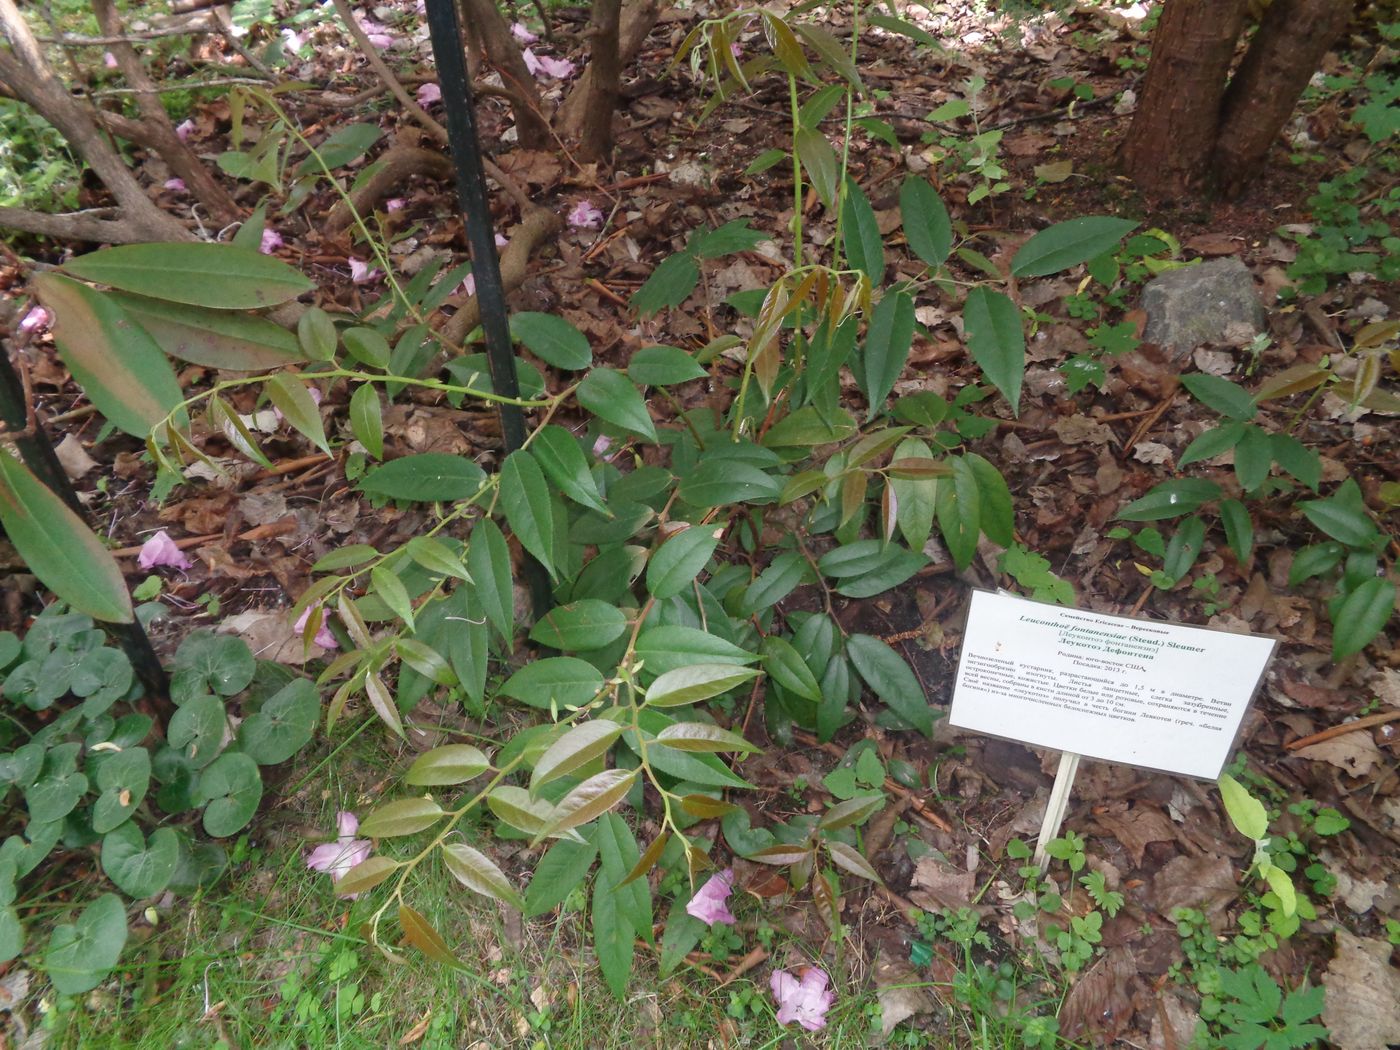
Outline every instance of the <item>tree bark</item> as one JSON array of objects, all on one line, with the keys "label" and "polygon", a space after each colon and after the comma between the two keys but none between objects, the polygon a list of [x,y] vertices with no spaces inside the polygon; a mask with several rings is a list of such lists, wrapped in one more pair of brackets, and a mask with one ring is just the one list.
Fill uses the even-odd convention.
[{"label": "tree bark", "polygon": [[[618,51],[618,72],[630,65],[636,58],[647,37],[658,21],[660,10],[658,0],[629,0],[621,9]],[[557,117],[558,126],[570,137],[585,140],[582,129],[585,112],[590,108],[593,92],[594,66],[592,61],[560,107]],[[617,95],[614,93],[609,113],[615,108]]]},{"label": "tree bark", "polygon": [[[110,46],[129,85],[136,93],[135,97],[149,145],[220,225],[242,219],[243,213],[229,193],[177,134],[161,101],[155,86],[131,43],[121,42]],[[102,31],[112,37],[120,36],[124,28],[111,0],[92,0],[92,8]]]},{"label": "tree bark", "polygon": [[1268,152],[1327,51],[1345,30],[1355,7],[1353,0],[1273,0],[1249,49],[1225,94],[1212,164],[1217,189],[1226,197],[1235,197],[1262,168]]},{"label": "tree bark", "polygon": [[549,126],[542,112],[533,77],[526,66],[520,49],[511,36],[509,27],[492,0],[457,0],[462,22],[471,28],[467,31],[480,40],[490,62],[498,70],[507,86],[522,102],[512,104],[519,146],[528,149],[546,149],[552,141]]},{"label": "tree bark", "polygon": [[621,0],[592,0],[589,31],[590,36],[587,93],[581,103],[582,113],[578,136],[580,161],[589,162],[604,161],[611,153],[613,142],[613,124],[619,91],[621,64],[619,52],[619,24]]},{"label": "tree bark", "polygon": [[1146,197],[1160,199],[1190,195],[1201,188],[1216,140],[1220,121],[1220,109],[1232,56],[1246,13],[1246,0],[1166,0],[1152,43],[1152,51],[1142,95],[1120,153],[1120,164]]},{"label": "tree bark", "polygon": [[121,226],[125,233],[140,232],[140,239],[155,241],[192,239],[192,235],[178,221],[158,208],[149,198],[83,105],[68,94],[43,56],[29,26],[12,0],[0,0],[0,29],[10,49],[0,48],[0,78],[17,96],[52,124],[84,159],[110,191],[121,210]]}]

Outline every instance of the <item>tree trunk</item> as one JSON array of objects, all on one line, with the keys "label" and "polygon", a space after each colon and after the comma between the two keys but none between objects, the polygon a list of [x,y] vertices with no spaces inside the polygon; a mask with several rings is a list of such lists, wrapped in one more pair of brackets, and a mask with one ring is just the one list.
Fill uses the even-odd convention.
[{"label": "tree trunk", "polygon": [[1325,54],[1346,28],[1354,7],[1353,0],[1273,0],[1255,37],[1225,95],[1212,165],[1217,188],[1226,197],[1235,197],[1263,166],[1266,156]]},{"label": "tree trunk", "polygon": [[[618,37],[617,75],[634,61],[644,42],[659,18],[661,8],[656,0],[629,0],[621,9]],[[590,135],[585,129],[586,114],[595,110],[596,51],[589,65],[560,107],[557,117],[558,126],[568,136],[584,143],[588,142]],[[614,89],[607,110],[609,123],[616,107],[617,93]],[[611,130],[611,122],[606,127]]]},{"label": "tree trunk", "polygon": [[534,79],[526,66],[519,47],[511,36],[509,27],[492,0],[457,0],[461,19],[469,34],[480,40],[490,62],[500,73],[507,88],[518,97],[512,104],[519,146],[528,149],[545,149],[550,145],[551,137],[548,123],[541,111],[539,95],[535,88]]},{"label": "tree trunk", "polygon": [[1246,12],[1246,0],[1166,0],[1152,43],[1152,52],[1141,98],[1120,153],[1121,166],[1147,197],[1160,199],[1187,196],[1201,188],[1215,143],[1228,70]]},{"label": "tree trunk", "polygon": [[125,234],[141,234],[140,240],[191,240],[191,235],[178,221],[158,208],[149,198],[83,105],[68,93],[44,58],[28,25],[13,0],[0,0],[0,30],[10,49],[0,48],[0,77],[14,94],[51,123],[94,171],[116,200],[121,212],[119,224]]},{"label": "tree trunk", "polygon": [[618,98],[621,69],[619,50],[619,21],[621,0],[592,0],[589,30],[590,40],[588,71],[590,75],[586,98],[582,103],[582,118],[579,129],[579,159],[586,162],[604,161],[611,153],[613,142],[613,122]]}]

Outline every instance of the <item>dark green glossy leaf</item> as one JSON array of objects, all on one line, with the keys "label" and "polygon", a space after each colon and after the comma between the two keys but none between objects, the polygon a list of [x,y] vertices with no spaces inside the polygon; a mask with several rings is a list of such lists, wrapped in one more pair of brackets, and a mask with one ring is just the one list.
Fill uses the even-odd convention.
[{"label": "dark green glossy leaf", "polygon": [[78,278],[150,297],[216,309],[253,309],[277,305],[313,289],[310,280],[276,257],[248,248],[212,242],[123,244],[80,256],[64,264],[64,270]]},{"label": "dark green glossy leaf", "polygon": [[401,457],[370,469],[356,486],[370,496],[398,501],[429,502],[453,502],[469,498],[477,493],[486,479],[484,471],[465,456],[442,453],[421,453]]},{"label": "dark green glossy leaf", "polygon": [[898,715],[928,737],[933,735],[933,721],[929,703],[918,680],[902,657],[882,641],[869,635],[853,634],[846,641],[847,653],[857,671],[874,693]]},{"label": "dark green glossy leaf", "polygon": [[1049,275],[1094,258],[1111,249],[1128,233],[1137,227],[1137,222],[1105,216],[1089,216],[1058,223],[1037,233],[1020,248],[1012,260],[1012,274],[1017,277],[1035,277]]},{"label": "dark green glossy leaf", "polygon": [[1019,410],[1019,399],[1025,368],[1025,341],[1019,313],[1011,299],[1001,292],[980,286],[969,291],[964,307],[964,320],[968,349],[985,376],[1007,399],[1016,415]]},{"label": "dark green glossy leaf", "polygon": [[510,317],[510,328],[513,339],[521,343],[547,363],[561,369],[575,371],[587,368],[592,362],[592,349],[586,336],[568,321],[558,315],[535,312],[519,312]]},{"label": "dark green glossy leaf", "polygon": [[580,405],[598,418],[623,429],[640,435],[653,443],[658,439],[654,424],[638,389],[625,375],[611,368],[598,367],[591,370],[577,388],[576,396]]}]

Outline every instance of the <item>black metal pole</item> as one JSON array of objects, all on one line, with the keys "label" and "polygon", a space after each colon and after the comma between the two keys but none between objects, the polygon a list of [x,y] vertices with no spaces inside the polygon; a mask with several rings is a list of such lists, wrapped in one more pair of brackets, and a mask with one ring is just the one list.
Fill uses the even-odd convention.
[{"label": "black metal pole", "polygon": [[[87,514],[58,460],[46,433],[37,425],[32,433],[24,433],[30,419],[23,386],[11,363],[6,344],[0,340],[0,419],[11,434],[18,435],[13,440],[22,460],[32,473],[71,508],[82,520],[87,521]],[[134,621],[130,623],[103,622],[101,626],[116,640],[132,663],[133,669],[159,712],[165,717],[168,713],[169,679],[142,625]]]},{"label": "black metal pole", "polygon": [[[508,315],[496,248],[474,111],[474,101],[466,69],[455,0],[426,0],[426,15],[445,109],[451,156],[456,170],[458,194],[466,219],[466,226],[493,390],[504,396],[519,398],[519,387],[508,323]],[[506,454],[523,446],[525,438],[524,416],[518,405],[498,404]]]}]

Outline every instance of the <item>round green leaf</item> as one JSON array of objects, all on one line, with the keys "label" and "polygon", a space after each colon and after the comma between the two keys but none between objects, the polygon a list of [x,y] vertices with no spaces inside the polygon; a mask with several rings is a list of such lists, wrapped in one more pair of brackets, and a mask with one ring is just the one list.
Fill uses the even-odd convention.
[{"label": "round green leaf", "polygon": [[172,828],[157,828],[147,842],[135,822],[129,821],[106,833],[103,839],[101,851],[101,863],[104,873],[128,896],[139,899],[155,896],[168,886],[175,873],[180,853],[178,836]]},{"label": "round green leaf", "polygon": [[511,315],[510,326],[512,338],[521,343],[547,363],[561,369],[575,371],[588,367],[592,360],[592,350],[586,336],[567,320],[556,315],[536,312],[522,312]]},{"label": "round green leaf", "polygon": [[146,796],[149,786],[151,771],[150,753],[143,747],[133,747],[123,751],[93,757],[95,786],[101,792],[94,805],[92,820],[93,831],[99,834],[106,833],[127,821]]},{"label": "round green leaf", "polygon": [[222,696],[232,696],[248,686],[256,670],[256,663],[246,642],[234,636],[214,634],[210,632],[197,632],[187,637],[176,652],[173,664],[174,672],[184,677],[191,696],[206,692],[214,692]]},{"label": "round green leaf", "polygon": [[241,749],[259,765],[273,765],[286,761],[310,741],[314,733],[321,708],[319,695],[315,686],[308,678],[297,678],[286,685],[266,701],[258,711],[245,719],[239,726],[238,738]]},{"label": "round green leaf", "polygon": [[255,814],[262,796],[263,786],[257,765],[250,756],[237,752],[228,752],[221,755],[201,773],[198,785],[198,804],[204,804],[203,826],[206,833],[217,838],[230,836],[245,827]]},{"label": "round green leaf", "polygon": [[218,697],[206,694],[195,698],[181,706],[171,717],[167,731],[167,742],[188,760],[192,768],[199,769],[211,763],[222,749],[227,723],[224,704]]},{"label": "round green leaf", "polygon": [[125,909],[121,900],[114,894],[108,893],[99,897],[85,908],[74,924],[59,925],[53,931],[44,960],[44,969],[57,991],[65,995],[77,995],[95,988],[116,965],[127,940],[128,930]]}]

